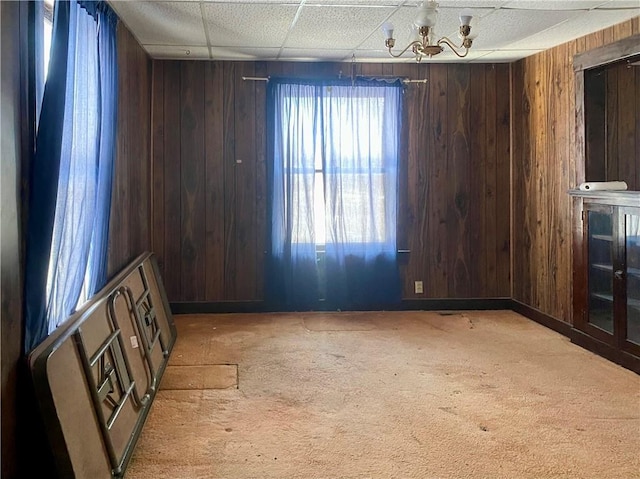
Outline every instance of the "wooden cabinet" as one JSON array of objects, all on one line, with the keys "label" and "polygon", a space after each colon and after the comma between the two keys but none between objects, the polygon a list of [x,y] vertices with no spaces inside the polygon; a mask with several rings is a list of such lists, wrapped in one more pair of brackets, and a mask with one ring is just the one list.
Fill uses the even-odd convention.
[{"label": "wooden cabinet", "polygon": [[573,320],[572,341],[640,373],[640,192],[573,192],[575,212],[574,236],[574,257]]}]

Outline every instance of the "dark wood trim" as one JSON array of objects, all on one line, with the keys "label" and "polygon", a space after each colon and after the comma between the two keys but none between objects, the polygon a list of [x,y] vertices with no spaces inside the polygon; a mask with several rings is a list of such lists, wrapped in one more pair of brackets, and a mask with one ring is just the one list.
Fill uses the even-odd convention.
[{"label": "dark wood trim", "polygon": [[565,336],[569,336],[572,329],[571,324],[561,321],[517,300],[511,300],[511,309],[516,312],[528,318]]},{"label": "dark wood trim", "polygon": [[269,312],[263,301],[218,301],[214,302],[169,302],[172,314],[208,314],[231,313],[256,313]]},{"label": "dark wood trim", "polygon": [[587,277],[584,273],[588,259],[586,256],[584,229],[583,210],[584,204],[583,197],[578,196],[573,198],[572,216],[572,239],[573,243],[572,250],[572,277],[573,281],[572,300],[572,322],[575,327],[586,322],[586,313],[585,306],[587,303]]},{"label": "dark wood trim", "polygon": [[586,178],[586,138],[585,115],[585,74],[583,70],[575,72],[575,163],[575,184],[571,186],[578,187]]},{"label": "dark wood trim", "polygon": [[634,356],[609,345],[590,336],[572,327],[569,332],[569,337],[571,342],[588,350],[640,375],[640,358]]},{"label": "dark wood trim", "polygon": [[[423,310],[427,311],[448,310],[510,310],[512,302],[509,298],[472,298],[470,299],[425,299],[421,300],[405,299],[399,304],[385,309],[391,311],[400,311]],[[285,312],[286,309],[273,307],[262,301],[221,301],[217,302],[170,302],[172,314],[204,314],[227,313],[251,313],[274,312]],[[320,301],[312,310],[317,311],[330,311],[335,310],[323,305]],[[371,310],[379,310],[379,308],[372,308]]]},{"label": "dark wood trim", "polygon": [[633,56],[640,53],[640,34],[636,34],[613,43],[581,53],[574,55],[573,63],[574,71],[580,71],[596,67]]},{"label": "dark wood trim", "polygon": [[404,299],[396,310],[423,310],[427,311],[450,310],[507,310],[511,309],[511,300],[505,297],[503,298],[470,298],[418,299]]}]

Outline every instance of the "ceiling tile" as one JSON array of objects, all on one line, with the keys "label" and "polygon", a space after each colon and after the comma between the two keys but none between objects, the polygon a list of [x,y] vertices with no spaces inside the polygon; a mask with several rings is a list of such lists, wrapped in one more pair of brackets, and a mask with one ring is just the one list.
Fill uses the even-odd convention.
[{"label": "ceiling tile", "polygon": [[371,34],[372,28],[383,23],[386,18],[394,11],[393,7],[368,8],[364,7],[355,7],[347,8],[331,6],[322,7],[304,6],[302,11],[286,42],[285,47],[324,49],[347,49],[356,47]]},{"label": "ceiling tile", "polygon": [[396,7],[400,6],[406,2],[406,0],[308,0],[304,2],[304,6],[358,6],[375,8],[388,7]]},{"label": "ceiling tile", "polygon": [[415,60],[409,57],[405,59],[395,59],[389,56],[386,51],[377,51],[363,50],[361,51],[356,51],[355,54],[356,56],[355,61],[358,63],[378,63],[399,62],[403,62],[406,60],[411,63],[415,61]]},{"label": "ceiling tile", "polygon": [[177,1],[190,1],[196,3],[200,3],[204,5],[229,4],[280,4],[295,5],[299,4],[303,0],[174,0]]},{"label": "ceiling tile", "polygon": [[533,55],[542,51],[537,49],[509,50],[504,49],[502,50],[478,50],[475,57],[470,59],[470,63],[497,63],[512,62],[525,57]]},{"label": "ceiling tile", "polygon": [[192,60],[196,59],[200,60],[204,59],[209,60],[209,49],[205,46],[177,46],[155,45],[146,45],[145,48],[150,55],[154,58],[163,59],[169,59]]},{"label": "ceiling tile", "polygon": [[[438,4],[440,9],[454,8],[462,10],[468,8],[489,8],[491,9],[498,8],[505,4],[509,3],[510,0],[442,0],[438,2]],[[417,2],[414,4],[417,5]]]},{"label": "ceiling tile", "polygon": [[[130,1],[108,0],[112,7],[150,55],[156,58],[209,58],[231,60],[256,60],[349,61],[355,52],[356,61],[401,62],[414,62],[410,54],[394,60],[386,51],[381,26],[387,19],[395,23],[396,53],[418,36],[413,27],[418,0],[190,0]],[[466,59],[459,59],[449,52],[438,55],[430,62],[467,62],[512,61],[640,15],[640,0],[439,0],[439,20],[435,30],[436,37],[446,36],[458,43],[458,15],[465,8],[475,15],[472,24],[473,47]]]},{"label": "ceiling tile", "polygon": [[479,20],[472,34],[478,34],[474,41],[474,47],[478,49],[494,50],[503,48],[516,49],[530,49],[538,48],[525,42],[519,43],[517,47],[513,45],[535,34],[553,27],[571,18],[585,13],[565,11],[558,11],[506,10],[500,9],[493,12]]},{"label": "ceiling tile", "polygon": [[180,45],[207,45],[199,4],[190,2],[132,1],[122,1],[118,2],[112,1],[111,4],[118,15],[124,19],[125,23],[134,34],[141,44]]},{"label": "ceiling tile", "polygon": [[547,30],[533,33],[529,36],[518,41],[513,42],[508,45],[508,49],[530,48],[543,49],[547,49],[559,44],[570,40],[624,21],[640,14],[640,7],[635,12],[631,10],[602,10],[585,12]]},{"label": "ceiling tile", "polygon": [[503,6],[506,8],[533,10],[588,10],[607,3],[607,0],[553,0],[541,1],[513,0],[508,2]]},{"label": "ceiling tile", "polygon": [[203,4],[210,45],[215,46],[249,46],[253,45],[263,47],[280,47],[285,39],[291,23],[295,17],[298,7],[294,6],[255,4],[229,4],[224,3],[215,5],[209,4]]},{"label": "ceiling tile", "polygon": [[611,0],[606,2],[599,8],[606,9],[631,8],[638,8],[639,4],[638,0]]},{"label": "ceiling tile", "polygon": [[328,49],[313,49],[285,48],[281,51],[279,59],[287,61],[339,61],[350,61],[353,52],[352,50]]},{"label": "ceiling tile", "polygon": [[211,52],[213,59],[218,60],[259,61],[257,60],[269,61],[273,61],[277,60],[279,49],[275,48],[247,47],[219,47],[211,46]]}]

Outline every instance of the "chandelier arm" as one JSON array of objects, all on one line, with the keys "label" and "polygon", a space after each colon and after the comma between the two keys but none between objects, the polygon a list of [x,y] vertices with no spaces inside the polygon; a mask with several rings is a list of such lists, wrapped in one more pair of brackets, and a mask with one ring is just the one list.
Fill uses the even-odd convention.
[{"label": "chandelier arm", "polygon": [[391,47],[388,48],[389,53],[392,57],[397,58],[399,58],[411,48],[416,45],[422,45],[421,41],[417,40],[416,40],[408,44],[400,53],[396,54],[393,53]]},{"label": "chandelier arm", "polygon": [[453,52],[455,54],[459,57],[462,58],[466,57],[469,51],[469,47],[465,47],[465,50],[463,54],[459,53],[458,50],[464,47],[464,45],[456,46],[451,40],[446,37],[443,37],[437,41],[437,44],[440,45],[443,43],[447,45]]}]

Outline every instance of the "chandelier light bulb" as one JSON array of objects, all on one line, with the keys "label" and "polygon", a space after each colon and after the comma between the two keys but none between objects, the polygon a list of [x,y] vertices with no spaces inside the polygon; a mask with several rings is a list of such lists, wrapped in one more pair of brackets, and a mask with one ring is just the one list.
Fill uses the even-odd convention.
[{"label": "chandelier light bulb", "polygon": [[388,39],[393,38],[394,27],[392,23],[390,22],[386,22],[382,25],[382,29],[385,35],[385,38]]},{"label": "chandelier light bulb", "polygon": [[418,8],[418,13],[414,22],[417,27],[421,27],[426,26],[431,28],[435,26],[437,19],[438,14],[437,9],[438,4],[433,1],[424,1]]},{"label": "chandelier light bulb", "polygon": [[460,25],[463,26],[470,26],[471,21],[473,17],[470,11],[468,10],[463,10],[460,14],[459,18],[460,20]]}]

